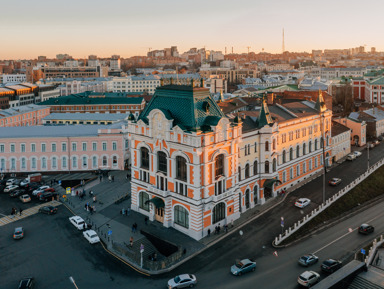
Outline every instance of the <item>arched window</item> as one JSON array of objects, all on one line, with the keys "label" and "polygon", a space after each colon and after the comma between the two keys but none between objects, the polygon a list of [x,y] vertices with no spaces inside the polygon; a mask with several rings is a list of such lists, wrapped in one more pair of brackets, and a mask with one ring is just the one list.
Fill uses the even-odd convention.
[{"label": "arched window", "polygon": [[327,136],[326,139],[326,146],[329,146],[330,145],[329,136]]},{"label": "arched window", "polygon": [[149,195],[145,192],[141,191],[139,194],[139,207],[144,210],[147,211],[151,210],[149,208]]},{"label": "arched window", "polygon": [[166,174],[167,174],[167,155],[163,152],[160,151],[157,153],[158,157],[158,171],[160,171]]},{"label": "arched window", "polygon": [[253,174],[256,175],[257,175],[258,171],[258,162],[256,159],[253,164]]},{"label": "arched window", "polygon": [[239,165],[238,170],[238,179],[240,183],[241,180],[241,168]]},{"label": "arched window", "polygon": [[266,161],[265,164],[265,173],[269,173],[269,161]]},{"label": "arched window", "polygon": [[149,150],[147,148],[143,147],[140,148],[141,160],[141,168],[149,170]]},{"label": "arched window", "polygon": [[303,147],[303,155],[307,154],[306,153],[306,145],[304,142]]},{"label": "arched window", "polygon": [[309,153],[313,152],[312,151],[312,141],[309,141]]},{"label": "arched window", "polygon": [[26,169],[26,159],[23,157],[21,160],[21,169]]},{"label": "arched window", "polygon": [[323,148],[324,140],[323,142],[323,137],[321,137],[320,140],[320,148]]},{"label": "arched window", "polygon": [[246,209],[249,209],[250,205],[250,192],[248,188],[245,193],[245,203]]},{"label": "arched window", "polygon": [[92,158],[92,167],[95,168],[97,167],[97,158],[98,157],[94,156]]},{"label": "arched window", "polygon": [[215,177],[217,180],[220,176],[224,176],[224,156],[225,155],[221,154],[217,156],[215,160]]},{"label": "arched window", "polygon": [[282,176],[282,183],[285,183],[286,181],[286,171],[283,171]]},{"label": "arched window", "polygon": [[296,158],[300,157],[300,149],[299,145],[297,145],[296,150]]},{"label": "arched window", "polygon": [[87,167],[87,159],[89,159],[85,156],[83,156],[82,161],[82,163],[83,167]]},{"label": "arched window", "polygon": [[285,163],[286,163],[286,152],[287,151],[283,150],[282,157],[282,162]]},{"label": "arched window", "polygon": [[117,166],[118,164],[117,156],[113,156],[112,160],[113,166]]},{"label": "arched window", "polygon": [[318,150],[318,141],[319,140],[315,139],[315,150]]},{"label": "arched window", "polygon": [[276,139],[273,139],[273,144],[272,147],[273,145],[273,150],[276,150]]},{"label": "arched window", "polygon": [[273,168],[272,166],[273,172],[276,172],[277,168],[277,163],[276,159],[277,158],[273,159]]},{"label": "arched window", "polygon": [[254,204],[257,204],[258,202],[258,185],[255,185],[254,188]]},{"label": "arched window", "polygon": [[102,160],[103,166],[107,166],[108,164],[107,156],[103,156]]},{"label": "arched window", "polygon": [[[44,156],[42,159],[42,161],[41,165],[42,169],[46,169],[47,167],[47,160]],[[15,169],[15,164],[13,163],[12,162],[11,169]],[[14,161],[14,159],[11,160]],[[75,156],[74,158],[76,158]]]},{"label": "arched window", "polygon": [[290,161],[293,160],[293,148],[290,148],[290,154],[289,152],[290,156]]},{"label": "arched window", "polygon": [[267,140],[265,143],[265,151],[269,151],[269,143]]},{"label": "arched window", "polygon": [[182,181],[187,181],[187,167],[186,160],[185,158],[181,156],[177,156],[176,159],[176,178]]},{"label": "arched window", "polygon": [[213,219],[212,224],[214,224],[222,220],[226,217],[226,208],[225,203],[221,202],[222,203],[218,203],[213,209],[213,211],[212,215]]},{"label": "arched window", "polygon": [[293,168],[290,168],[290,179],[293,179],[294,178],[293,173]]},{"label": "arched window", "polygon": [[255,141],[254,146],[254,151],[256,154],[257,150],[257,143]]},{"label": "arched window", "polygon": [[249,178],[249,164],[246,164],[245,169],[245,178]]},{"label": "arched window", "polygon": [[179,205],[176,205],[174,208],[174,223],[186,228],[189,228],[189,212],[183,207]]}]

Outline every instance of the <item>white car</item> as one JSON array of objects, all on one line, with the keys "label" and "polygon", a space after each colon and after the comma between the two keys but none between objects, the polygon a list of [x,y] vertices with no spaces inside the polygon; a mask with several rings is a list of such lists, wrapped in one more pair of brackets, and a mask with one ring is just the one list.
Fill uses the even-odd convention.
[{"label": "white car", "polygon": [[353,153],[356,157],[356,158],[362,155],[363,154],[359,151],[354,151]]},{"label": "white car", "polygon": [[23,179],[20,183],[20,186],[25,186],[30,183],[29,180],[30,179],[25,178],[27,179]]},{"label": "white car", "polygon": [[197,281],[195,275],[189,274],[181,274],[172,279],[171,278],[168,282],[168,288],[170,289],[179,288],[183,288],[190,287],[190,288],[194,287],[197,283]]},{"label": "white car", "polygon": [[16,179],[8,179],[6,182],[6,186],[14,185],[16,181]]},{"label": "white car", "polygon": [[19,197],[19,199],[24,203],[31,202],[31,199],[29,195],[27,194],[25,194]]},{"label": "white car", "polygon": [[97,234],[94,230],[88,230],[83,232],[83,236],[88,240],[90,244],[94,244],[100,242],[100,239]]},{"label": "white car", "polygon": [[32,192],[32,195],[37,196],[37,194],[42,193],[47,189],[51,187],[49,186],[43,185],[45,186],[42,186]]},{"label": "white car", "polygon": [[79,216],[74,216],[69,218],[70,222],[79,230],[81,230],[85,229],[86,225],[84,220]]},{"label": "white car", "polygon": [[309,200],[311,199],[305,198],[301,198],[299,199],[295,202],[295,206],[301,208],[303,208],[309,205],[311,201]]},{"label": "white car", "polygon": [[350,153],[352,154],[347,155],[347,160],[352,161],[355,159],[356,159],[356,155],[354,153]]},{"label": "white car", "polygon": [[19,186],[15,185],[10,185],[5,188],[4,189],[4,193],[9,193],[19,188]]},{"label": "white car", "polygon": [[300,275],[297,280],[299,284],[303,286],[308,288],[317,283],[320,281],[320,275],[317,273],[313,271],[306,271]]}]

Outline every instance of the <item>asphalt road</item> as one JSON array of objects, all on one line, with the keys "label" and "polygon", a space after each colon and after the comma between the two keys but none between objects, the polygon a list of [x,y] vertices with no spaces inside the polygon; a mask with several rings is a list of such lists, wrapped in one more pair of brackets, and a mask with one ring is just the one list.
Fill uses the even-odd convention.
[{"label": "asphalt road", "polygon": [[[363,245],[371,240],[372,236],[360,236],[355,232],[347,234],[349,228],[355,228],[361,223],[369,220],[382,213],[382,204],[368,209],[364,212],[294,246],[278,250],[278,257],[273,256],[274,249],[270,243],[280,231],[280,217],[284,216],[286,226],[291,225],[322,202],[322,178],[320,177],[289,195],[285,202],[241,229],[245,233],[241,236],[237,231],[222,242],[210,248],[170,273],[161,276],[147,277],[136,272],[109,255],[100,244],[90,245],[68,221],[70,214],[64,207],[59,207],[59,212],[56,216],[36,215],[0,228],[0,289],[17,288],[18,279],[25,276],[34,276],[37,281],[37,288],[76,288],[69,282],[69,275],[74,278],[79,289],[88,288],[165,288],[167,280],[175,275],[186,272],[196,274],[198,279],[198,288],[255,288],[295,288],[297,276],[306,269],[297,266],[297,259],[303,254],[318,251],[321,263],[326,257],[342,258],[353,253]],[[338,188],[327,187],[327,196],[331,195],[353,180],[366,169],[367,160],[365,151],[364,155],[352,162],[346,162],[334,168],[327,175],[326,181],[333,177],[341,177],[344,181]],[[257,271],[241,277],[230,276],[229,269],[236,259],[249,257],[257,259]],[[15,204],[22,204],[15,200],[10,200],[8,196],[0,195],[0,213],[9,214],[9,209]],[[294,207],[293,204],[297,197],[309,197],[312,201],[311,205],[303,210]],[[12,237],[13,229],[21,224],[26,230],[26,237],[22,240],[14,241]],[[384,215],[370,222],[376,227],[375,235],[384,231]],[[370,153],[371,163],[379,160],[383,153],[380,145]],[[320,249],[345,234],[345,236],[325,248]],[[309,269],[319,270],[318,264]]]}]

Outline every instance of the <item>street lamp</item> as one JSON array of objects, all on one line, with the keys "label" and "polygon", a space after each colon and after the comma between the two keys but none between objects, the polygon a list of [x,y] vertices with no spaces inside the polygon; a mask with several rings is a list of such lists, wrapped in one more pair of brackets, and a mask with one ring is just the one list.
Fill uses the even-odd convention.
[{"label": "street lamp", "polygon": [[70,282],[74,285],[76,289],[78,289],[78,288],[73,277],[71,275],[69,278]]}]

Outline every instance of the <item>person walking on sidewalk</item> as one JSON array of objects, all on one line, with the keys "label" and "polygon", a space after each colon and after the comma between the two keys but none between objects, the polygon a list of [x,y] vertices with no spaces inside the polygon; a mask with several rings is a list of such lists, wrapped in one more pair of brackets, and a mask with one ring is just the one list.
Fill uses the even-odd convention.
[{"label": "person walking on sidewalk", "polygon": [[112,182],[114,182],[114,176],[112,174]]},{"label": "person walking on sidewalk", "polygon": [[130,232],[134,233],[135,228],[135,224],[136,223],[132,224],[132,231]]},{"label": "person walking on sidewalk", "polygon": [[133,242],[134,240],[132,236],[130,238],[130,245],[131,249],[133,246]]},{"label": "person walking on sidewalk", "polygon": [[96,196],[93,196],[93,203],[97,202],[96,201]]},{"label": "person walking on sidewalk", "polygon": [[21,217],[23,209],[21,207],[19,210],[19,214]]},{"label": "person walking on sidewalk", "polygon": [[99,182],[103,181],[102,180],[102,175],[100,173],[99,178]]}]

